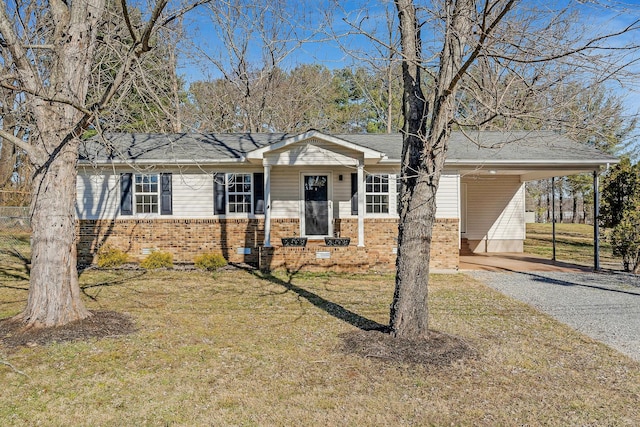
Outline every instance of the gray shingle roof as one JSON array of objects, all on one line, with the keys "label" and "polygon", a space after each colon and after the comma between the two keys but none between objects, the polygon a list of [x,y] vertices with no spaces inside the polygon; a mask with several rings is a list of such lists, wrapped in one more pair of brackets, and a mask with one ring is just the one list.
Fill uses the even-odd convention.
[{"label": "gray shingle roof", "polygon": [[[116,163],[125,161],[151,163],[180,163],[241,162],[248,152],[285,140],[296,135],[258,133],[252,134],[115,134],[105,135],[104,140],[95,137],[85,142],[81,151],[80,160],[102,163]],[[618,161],[615,157],[605,154],[586,145],[577,143],[555,132],[477,132],[464,134],[460,132],[452,132],[447,157],[447,163],[463,163],[467,164],[493,162],[528,163],[555,162],[601,164]],[[400,161],[402,146],[402,134],[345,134],[332,136],[360,146],[385,153],[389,160]]]}]

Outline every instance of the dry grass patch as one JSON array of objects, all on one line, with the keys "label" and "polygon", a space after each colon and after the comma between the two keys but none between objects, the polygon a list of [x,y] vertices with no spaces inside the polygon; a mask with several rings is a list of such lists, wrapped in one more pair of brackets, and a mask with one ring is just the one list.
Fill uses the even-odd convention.
[{"label": "dry grass patch", "polygon": [[[81,278],[91,311],[111,310],[131,316],[137,332],[119,337],[63,342],[29,348],[0,346],[0,358],[12,365],[0,365],[0,425],[450,425],[639,425],[640,367],[638,363],[463,275],[435,275],[430,288],[431,324],[434,330],[472,345],[478,357],[457,359],[453,364],[423,366],[410,363],[390,363],[378,357],[365,357],[343,351],[343,335],[387,323],[394,278],[374,275],[307,275],[264,277],[244,271],[225,271],[214,275],[198,272],[155,271],[151,272],[85,272]],[[19,313],[26,301],[25,283],[6,286],[0,280],[0,319]]]}]

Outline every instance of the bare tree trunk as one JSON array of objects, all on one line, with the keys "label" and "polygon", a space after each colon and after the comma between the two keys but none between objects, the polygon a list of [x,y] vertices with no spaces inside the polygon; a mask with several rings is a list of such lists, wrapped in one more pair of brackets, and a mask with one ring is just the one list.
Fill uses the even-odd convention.
[{"label": "bare tree trunk", "polygon": [[175,115],[171,115],[172,131],[176,133],[182,132],[182,122],[181,109],[182,109],[180,101],[179,84],[177,73],[177,66],[176,47],[174,45],[169,47],[169,60],[171,63],[170,71],[171,89],[175,111]]},{"label": "bare tree trunk", "polygon": [[399,224],[396,283],[390,316],[391,331],[394,336],[404,338],[426,338],[428,334],[428,307],[427,303],[431,241],[436,209],[436,194],[445,159],[454,111],[455,93],[463,56],[463,46],[471,25],[472,0],[462,0],[449,3],[445,37],[435,89],[434,103],[428,130],[427,125],[429,107],[421,88],[421,53],[420,32],[413,0],[395,0],[400,22],[401,42],[403,57],[403,114],[405,119],[401,177],[401,208]]},{"label": "bare tree trunk", "polygon": [[395,0],[400,20],[401,42],[404,59],[402,67],[404,89],[403,106],[404,122],[403,159],[401,174],[401,208],[398,235],[397,271],[394,295],[390,315],[390,325],[392,333],[399,337],[426,337],[428,332],[428,308],[427,303],[429,272],[428,262],[430,253],[432,219],[424,210],[430,193],[421,162],[421,156],[424,150],[424,139],[426,135],[426,119],[428,107],[421,89],[421,71],[419,63],[421,55],[420,34],[414,5],[409,1]]},{"label": "bare tree trunk", "polygon": [[32,186],[34,195],[31,206],[31,219],[33,231],[32,258],[32,268],[30,274],[30,290],[26,307],[21,317],[29,326],[40,327],[54,326],[85,318],[90,315],[80,297],[77,268],[75,214],[74,210],[76,193],[76,164],[78,145],[78,140],[72,140],[65,145],[59,154],[54,157],[47,167],[40,167],[34,176]]},{"label": "bare tree trunk", "polygon": [[392,88],[393,70],[393,63],[394,62],[390,61],[387,70],[387,109],[386,132],[389,134],[393,132],[392,122],[393,106],[392,100],[393,92]]},{"label": "bare tree trunk", "polygon": [[[94,62],[100,21],[105,11],[105,0],[88,0],[68,2],[57,0],[42,3],[41,15],[44,25],[30,16],[30,6],[18,9],[9,14],[4,0],[0,0],[0,33],[4,49],[11,54],[11,61],[17,77],[10,77],[20,85],[16,89],[23,97],[33,119],[30,142],[26,142],[11,133],[0,129],[0,135],[28,153],[33,168],[31,214],[33,236],[29,294],[25,311],[19,315],[29,327],[47,327],[65,324],[89,316],[90,312],[84,307],[80,294],[77,271],[75,215],[77,163],[81,135],[118,92],[135,61],[151,49],[150,41],[154,33],[154,28],[162,22],[168,23],[200,3],[187,6],[171,17],[163,17],[162,13],[167,4],[166,0],[159,0],[149,13],[149,21],[142,27],[132,24],[126,0],[121,2],[122,22],[126,27],[132,42],[100,98],[90,106],[86,106],[89,80]],[[39,47],[49,53],[42,55],[30,54],[31,34],[46,34],[46,43]],[[26,13],[28,20],[20,14]]]}]

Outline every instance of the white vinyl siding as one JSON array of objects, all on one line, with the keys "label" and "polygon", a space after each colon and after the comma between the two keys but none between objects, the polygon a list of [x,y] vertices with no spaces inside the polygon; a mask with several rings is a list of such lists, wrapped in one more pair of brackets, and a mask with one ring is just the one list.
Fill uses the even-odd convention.
[{"label": "white vinyl siding", "polygon": [[[87,168],[79,171],[77,183],[77,201],[76,212],[79,219],[109,219],[119,217],[120,207],[120,171],[104,174],[102,170]],[[191,171],[182,173],[173,173],[172,194],[173,212],[171,218],[209,218],[214,217],[213,208],[213,172],[200,172]],[[245,173],[262,172],[262,169],[255,169]],[[232,171],[238,171],[237,167]]]},{"label": "white vinyl siding", "polygon": [[[436,197],[436,218],[459,218],[459,192],[460,178],[457,171],[449,170],[444,170],[441,176],[439,187]],[[397,203],[396,182],[400,173],[396,170],[376,167],[374,168],[367,168],[367,173],[374,174],[389,174],[389,190],[390,188],[389,209],[390,215],[397,215]]]},{"label": "white vinyl siding", "polygon": [[436,204],[437,208],[436,213],[436,218],[459,218],[459,189],[460,181],[459,174],[455,171],[443,171],[441,176],[438,190],[436,194]]},{"label": "white vinyl siding", "polygon": [[501,240],[524,239],[525,235],[524,224],[524,185],[517,176],[504,176],[473,180],[465,180],[467,187],[467,229],[466,237],[471,240]]},{"label": "white vinyl siding", "polygon": [[270,165],[277,166],[331,166],[342,165],[357,166],[357,158],[361,157],[361,153],[334,144],[318,141],[320,140],[312,139],[299,144],[292,145],[285,148],[265,155],[265,162]]},{"label": "white vinyl siding", "polygon": [[94,173],[79,173],[76,186],[77,190],[76,215],[81,219],[108,219],[115,218],[118,214],[120,203],[119,175],[107,174],[102,174],[97,171]]},{"label": "white vinyl siding", "polygon": [[[351,174],[356,173],[356,169],[352,168],[340,168],[333,171],[333,197],[334,201],[333,205],[334,209],[334,216],[337,218],[351,217]],[[340,180],[340,176],[342,176],[342,180]]]},{"label": "white vinyl siding", "polygon": [[213,179],[212,174],[197,173],[181,174],[175,173],[173,176],[173,189],[172,193],[173,201],[173,218],[194,218],[209,217],[213,216]]},{"label": "white vinyl siding", "polygon": [[[355,173],[357,169],[350,167],[291,167],[273,166],[271,172],[271,194],[272,218],[300,218],[300,173],[323,173],[332,172],[333,182],[333,214],[335,218],[351,218],[351,173]],[[83,168],[79,171],[77,187],[77,216],[82,219],[106,219],[118,217],[120,204],[120,185],[119,181],[120,171]],[[236,167],[204,172],[193,169],[180,172],[173,172],[172,194],[173,206],[172,218],[213,218],[213,172],[245,173]],[[445,172],[442,176],[437,197],[437,218],[455,218],[458,214],[457,195],[458,175],[452,172]],[[389,206],[390,213],[377,215],[395,216],[396,197],[395,190],[395,169],[387,167],[367,168],[367,173],[388,174],[390,179]],[[262,172],[263,169],[251,168],[246,173]]]},{"label": "white vinyl siding", "polygon": [[300,173],[302,169],[293,167],[272,167],[271,174],[271,218],[300,218]]}]

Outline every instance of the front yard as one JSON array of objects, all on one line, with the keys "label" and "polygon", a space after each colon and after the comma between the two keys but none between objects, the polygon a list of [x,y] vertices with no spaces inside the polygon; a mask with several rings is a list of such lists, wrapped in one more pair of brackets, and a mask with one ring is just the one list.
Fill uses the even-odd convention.
[{"label": "front yard", "polygon": [[[593,266],[593,232],[593,225],[581,224],[557,223],[556,228],[556,256],[557,260],[576,264]],[[552,259],[552,223],[529,223],[526,228],[526,239],[524,243],[524,252]],[[607,230],[600,228],[600,253],[601,267],[607,269],[622,269],[620,258],[613,256],[611,247],[606,238]]]},{"label": "front yard", "polygon": [[[386,323],[393,290],[392,276],[366,275],[303,274],[271,277],[240,270],[228,270],[214,274],[179,271],[85,271],[81,277],[87,304],[91,310],[112,310],[132,316],[137,331],[129,335],[15,348],[0,344],[0,425],[484,425],[638,425],[640,421],[640,364],[461,274],[433,276],[430,297],[431,328],[460,337],[474,347],[477,357],[468,357],[448,365],[416,365],[390,362],[373,354],[365,358],[341,351],[344,334],[357,330],[356,325]],[[27,283],[22,272],[0,270],[0,320],[18,313],[26,303]]]}]

